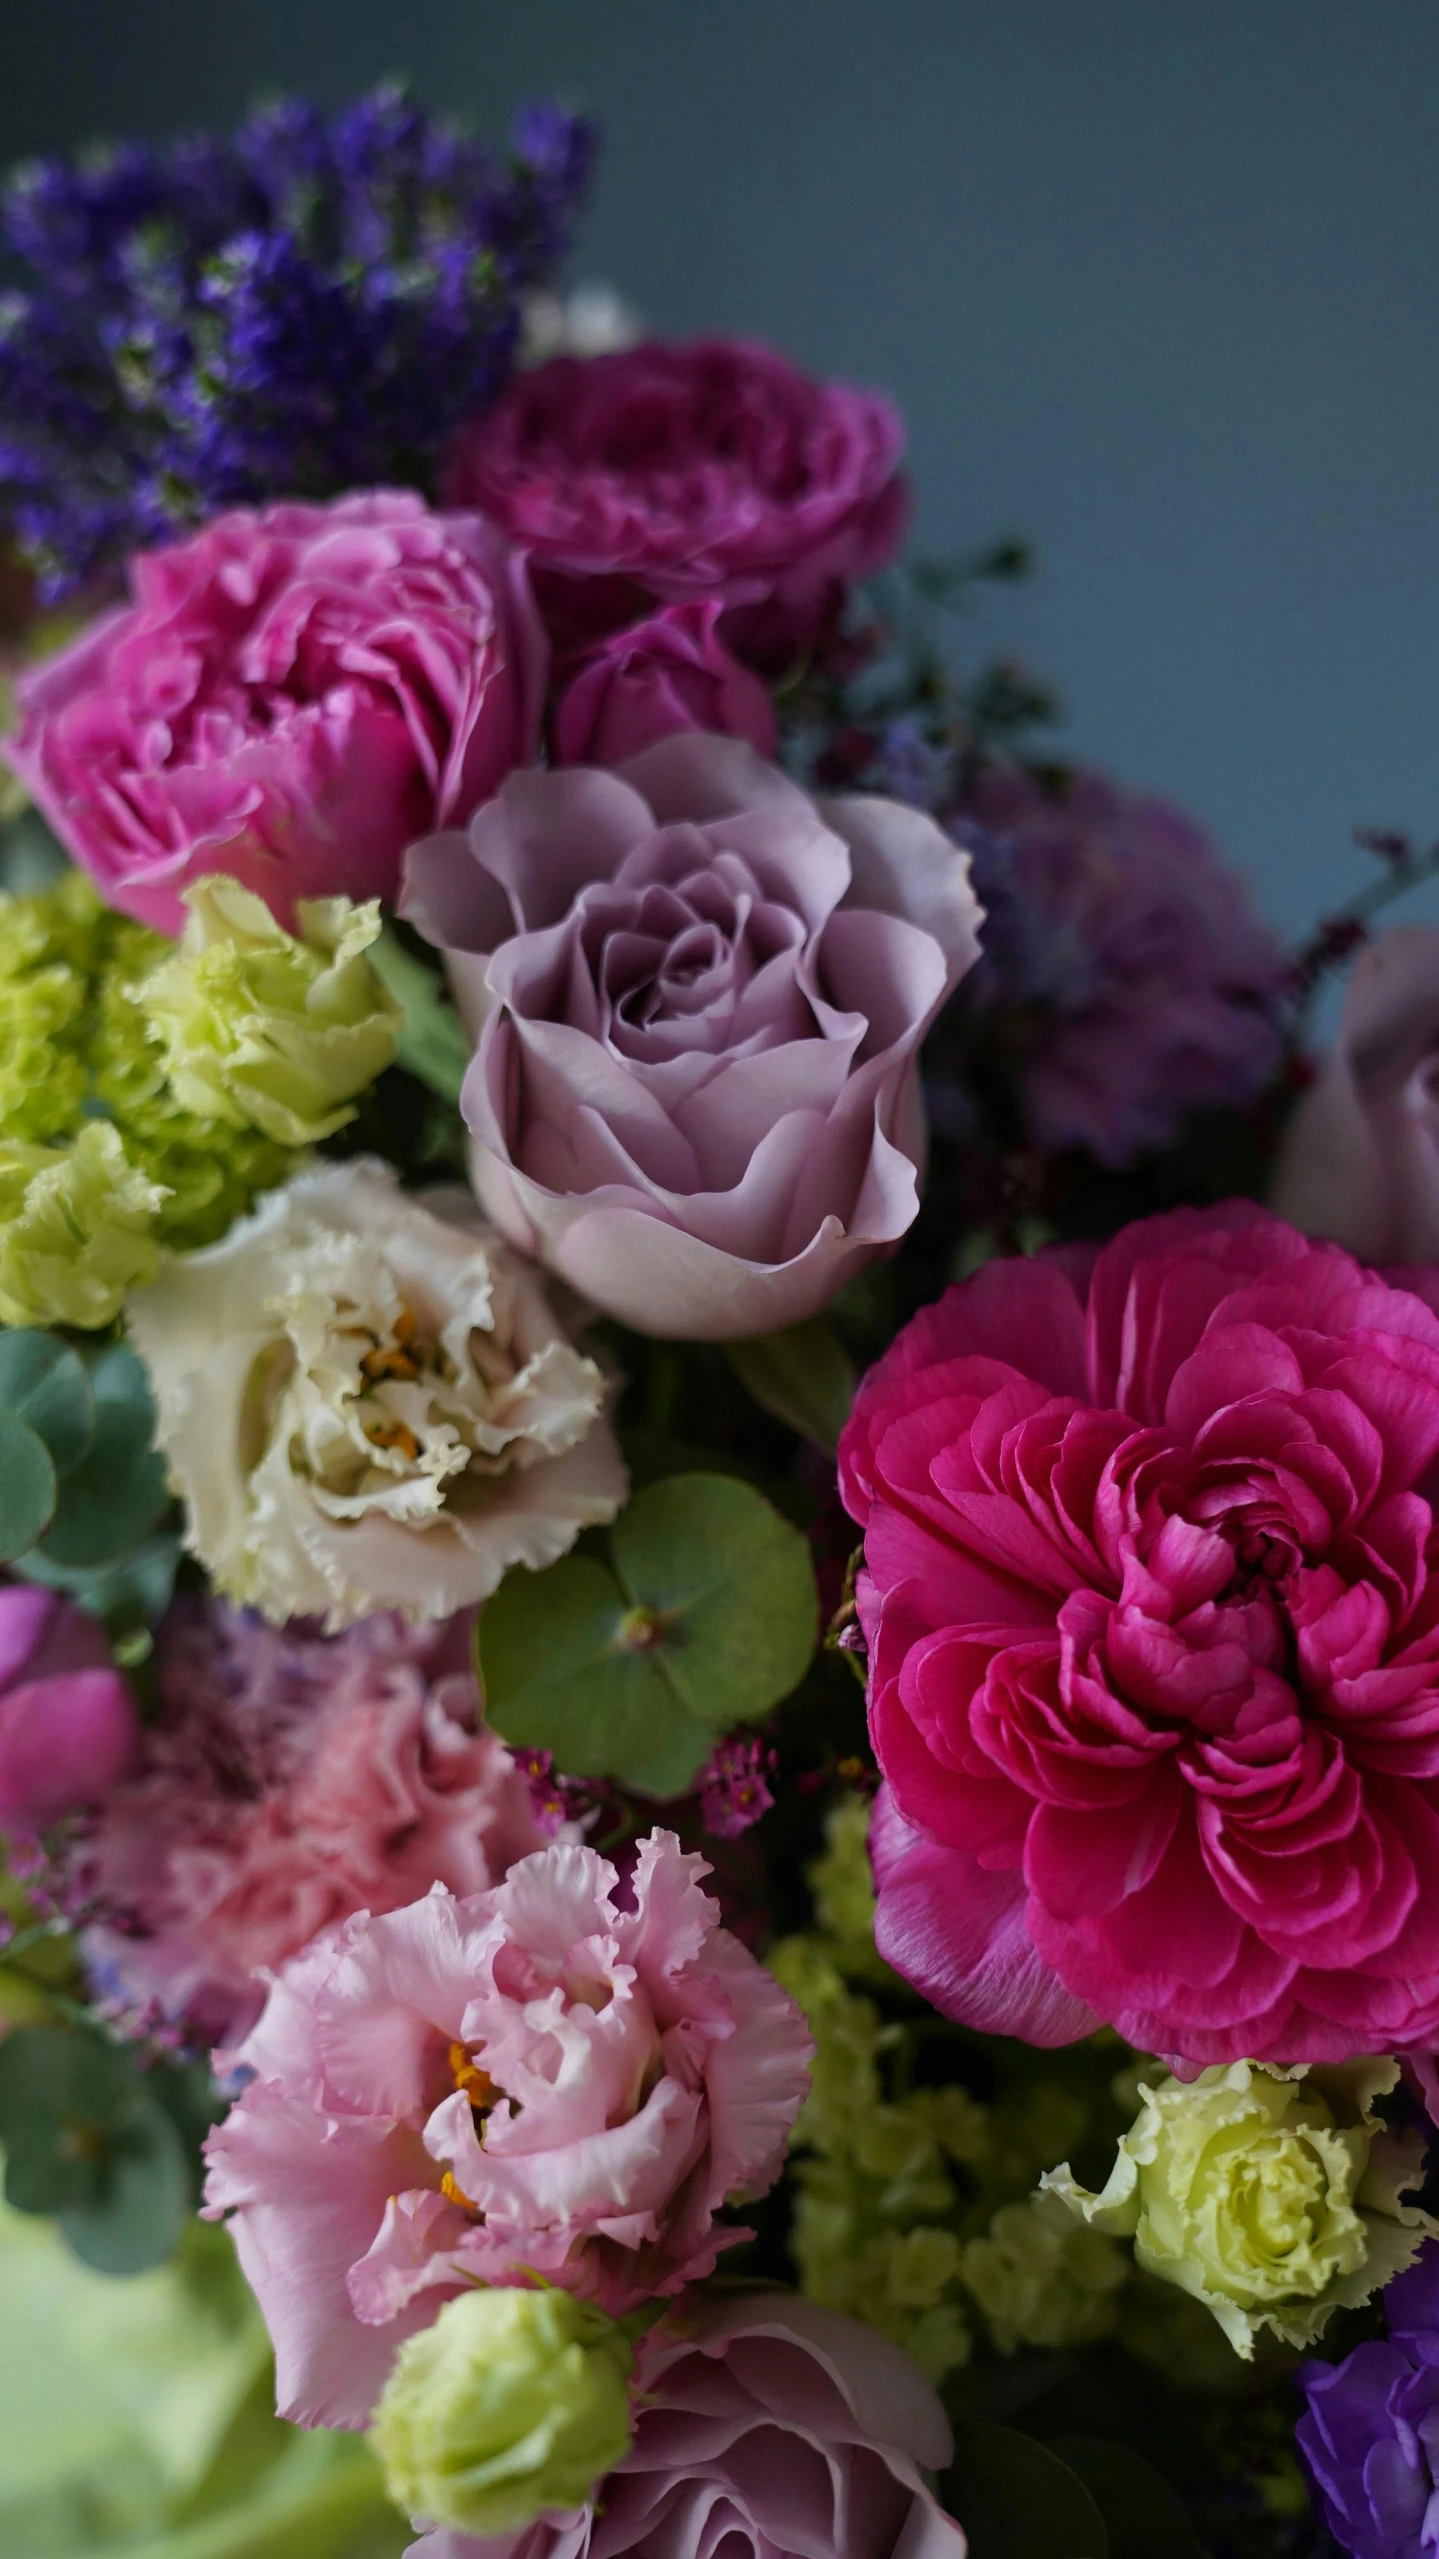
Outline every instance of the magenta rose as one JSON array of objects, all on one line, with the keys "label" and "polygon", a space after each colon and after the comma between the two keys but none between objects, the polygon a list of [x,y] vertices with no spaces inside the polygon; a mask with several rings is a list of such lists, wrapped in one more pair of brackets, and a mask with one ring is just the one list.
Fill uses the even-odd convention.
[{"label": "magenta rose", "polygon": [[664,607],[646,620],[608,636],[573,661],[550,725],[557,763],[618,766],[664,736],[692,729],[744,738],[761,756],[773,757],[779,738],[770,694],[762,682],[731,655],[716,633],[722,609],[716,602],[692,602]]},{"label": "magenta rose", "polygon": [[634,619],[647,600],[715,600],[726,609],[722,636],[741,654],[773,668],[823,635],[848,587],[885,564],[901,545],[907,516],[907,487],[898,469],[905,433],[895,408],[879,394],[815,381],[769,349],[740,341],[708,340],[681,347],[651,342],[589,360],[565,356],[517,375],[497,403],[461,433],[447,484],[452,503],[477,507],[532,557],[538,597],[557,640],[566,645]]},{"label": "magenta rose", "polygon": [[721,2251],[749,2234],[715,2219],[725,2200],[763,2194],[777,2177],[807,2085],[811,2043],[800,2014],[772,1976],[726,1931],[698,1878],[709,1870],[668,1832],[649,1834],[626,1881],[590,1847],[558,1844],[522,1859],[494,1890],[457,1899],[440,1885],[404,1910],[356,1917],[280,1972],[259,2025],[233,2058],[254,2075],[209,2144],[208,2210],[230,2212],[237,2252],[275,2339],[280,2412],[302,2424],[362,2425],[401,2344],[467,2284],[551,2281],[619,2316],[711,2272]]},{"label": "magenta rose", "polygon": [[1335,1047],[1291,1118],[1274,1185],[1275,1208],[1307,1232],[1331,1238],[1371,1262],[1439,1262],[1439,928],[1410,925],[1385,932],[1354,963]]},{"label": "magenta rose", "polygon": [[975,956],[979,910],[968,883],[968,861],[928,817],[875,797],[815,802],[737,741],[693,734],[663,741],[615,775],[585,769],[514,776],[468,830],[415,847],[407,862],[403,911],[450,956],[451,976],[478,1043],[463,1092],[476,1192],[501,1230],[607,1311],[651,1334],[722,1339],[769,1331],[810,1317],[863,1265],[898,1242],[916,1215],[924,1132],[915,1061],[926,1027]]},{"label": "magenta rose", "polygon": [[858,1605],[869,1648],[872,1736],[889,1784],[873,1829],[881,1950],[937,2005],[976,2028],[1057,2044],[1108,2020],[1134,2044],[1201,2066],[1245,2057],[1296,2063],[1434,2045],[1439,2023],[1439,1541],[1430,1497],[1439,1438],[1439,1320],[1416,1298],[1247,1204],[1148,1218],[1102,1248],[992,1264],[916,1318],[865,1381],[841,1445],[842,1491],[866,1538]]},{"label": "magenta rose", "polygon": [[223,515],[194,535],[132,561],[132,602],[104,616],[23,682],[20,728],[4,752],[61,840],[111,904],[168,934],[183,927],[182,891],[194,879],[220,869],[257,892],[286,924],[297,898],[393,896],[404,846],[431,827],[464,818],[536,749],[547,652],[522,565],[494,531],[472,516],[435,514],[410,492],[379,490],[321,506],[289,502]]},{"label": "magenta rose", "polygon": [[901,2348],[873,2330],[803,2299],[780,2295],[690,2299],[642,2347],[633,2448],[578,2515],[544,2517],[522,2532],[494,2539],[441,2530],[421,2537],[406,2559],[965,2559],[966,2535],[935,2501],[928,2475],[947,2466],[953,2450],[948,2423],[935,2392]]},{"label": "magenta rose", "polygon": [[136,1754],[141,1726],[128,1683],[114,1667],[103,1630],[94,1619],[54,1592],[28,1585],[0,1587],[0,1829],[31,1834],[71,1812],[100,1801],[125,1774]]}]

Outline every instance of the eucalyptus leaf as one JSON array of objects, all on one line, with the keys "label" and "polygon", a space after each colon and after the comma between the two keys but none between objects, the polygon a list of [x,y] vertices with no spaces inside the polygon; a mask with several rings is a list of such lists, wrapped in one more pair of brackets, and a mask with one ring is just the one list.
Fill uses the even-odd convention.
[{"label": "eucalyptus leaf", "polygon": [[63,1478],[81,1462],[93,1442],[96,1424],[96,1403],[84,1362],[70,1346],[48,1330],[23,1328],[0,1331],[0,1408],[26,1423],[45,1444],[57,1475]]},{"label": "eucalyptus leaf", "polygon": [[136,2073],[127,2055],[92,2034],[45,2026],[12,2029],[0,2044],[0,2140],[5,2152],[5,2199],[18,2210],[48,2214],[93,2206],[103,2194],[109,2146],[132,2110]]},{"label": "eucalyptus leaf", "polygon": [[1109,2536],[1109,2559],[1152,2559],[1158,2550],[1168,2559],[1206,2559],[1206,2552],[1177,2493],[1164,2476],[1131,2447],[1099,2436],[1065,2435],[1050,2438],[1050,2448],[1082,2480],[1103,2516]]},{"label": "eucalyptus leaf", "polygon": [[9,1564],[24,1553],[46,1530],[54,1516],[58,1498],[57,1475],[45,1442],[28,1424],[7,1411],[0,1411],[0,1564]]},{"label": "eucalyptus leaf", "polygon": [[90,1381],[96,1404],[96,1434],[86,1459],[65,1481],[56,1519],[43,1544],[44,1561],[68,1569],[90,1570],[116,1563],[149,1537],[168,1501],[165,1464],[153,1445],[155,1418],[149,1382],[143,1364],[129,1347],[119,1343],[104,1350],[91,1362]]},{"label": "eucalyptus leaf", "polygon": [[969,2559],[1111,2559],[1104,2517],[1085,2483],[1056,2453],[1027,2435],[989,2422],[974,2421],[958,2430],[954,2466],[945,2478],[946,2501],[964,2527],[969,2540]]},{"label": "eucalyptus leaf", "polygon": [[449,1000],[441,977],[407,948],[390,926],[385,927],[367,955],[387,992],[402,1006],[405,1019],[396,1044],[396,1062],[448,1103],[456,1105],[470,1058],[470,1044],[459,1016]]},{"label": "eucalyptus leaf", "polygon": [[500,1733],[516,1746],[547,1748],[571,1775],[611,1775],[657,1796],[683,1792],[724,1730],[765,1716],[803,1678],[817,1639],[817,1599],[807,1543],[753,1488],[730,1476],[696,1472],[657,1483],[635,1497],[610,1533],[612,1569],[588,1556],[570,1556],[541,1574],[511,1573],[481,1613],[478,1650],[489,1715]]},{"label": "eucalyptus leaf", "polygon": [[856,1382],[854,1367],[832,1324],[822,1316],[776,1333],[728,1344],[729,1363],[755,1401],[803,1437],[828,1453],[833,1453],[852,1406]]},{"label": "eucalyptus leaf", "polygon": [[92,2199],[60,2211],[61,2231],[79,2260],[102,2273],[115,2276],[136,2274],[165,2262],[177,2248],[194,2203],[189,2157],[175,2121],[143,2088],[108,2146],[100,2189]]}]

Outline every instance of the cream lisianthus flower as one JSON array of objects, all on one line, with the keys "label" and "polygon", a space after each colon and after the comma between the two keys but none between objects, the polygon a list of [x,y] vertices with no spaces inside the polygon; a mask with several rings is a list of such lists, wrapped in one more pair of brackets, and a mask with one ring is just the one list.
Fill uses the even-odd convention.
[{"label": "cream lisianthus flower", "polygon": [[625,1468],[603,1414],[605,1380],[560,1329],[538,1276],[490,1231],[461,1193],[407,1197],[386,1165],[366,1160],[304,1173],[270,1195],[218,1245],[175,1259],[129,1302],[130,1331],[156,1392],[159,1440],[187,1509],[187,1541],[221,1590],[274,1619],[318,1615],[333,1630],[377,1609],[395,1607],[414,1619],[438,1618],[486,1597],[513,1563],[539,1569],[564,1554],[584,1526],[613,1518],[626,1494]]},{"label": "cream lisianthus flower", "polygon": [[1133,2239],[1137,2264],[1188,2292],[1212,2312],[1237,2352],[1248,2360],[1261,2326],[1296,2348],[1314,2343],[1335,2310],[1361,2304],[1412,2261],[1434,2224],[1406,2196],[1422,2179],[1424,2141],[1389,2132],[1374,2105],[1398,2085],[1399,2064],[1379,2058],[1337,2066],[1280,2068],[1242,2062],[1205,2069],[1189,2084],[1166,2077],[1138,2085],[1142,2110],[1119,2144],[1115,2166],[1100,2194],[1078,2186],[1067,2165],[1045,2174],[1040,2185],[1096,2230]]}]

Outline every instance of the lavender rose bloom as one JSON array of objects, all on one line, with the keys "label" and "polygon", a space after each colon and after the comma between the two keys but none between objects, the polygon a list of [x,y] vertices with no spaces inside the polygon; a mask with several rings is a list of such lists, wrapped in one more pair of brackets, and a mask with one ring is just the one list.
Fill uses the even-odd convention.
[{"label": "lavender rose bloom", "polygon": [[377,490],[324,505],[286,503],[220,516],[193,536],[133,560],[130,603],[100,618],[20,687],[21,727],[4,751],[56,832],[111,905],[168,934],[184,926],[183,889],[217,869],[255,890],[287,925],[297,898],[393,896],[404,846],[429,828],[466,817],[535,746],[548,652],[521,564],[494,531],[472,516],[435,514],[413,493]]},{"label": "lavender rose bloom", "polygon": [[690,602],[666,607],[644,621],[608,636],[572,662],[551,722],[555,759],[562,764],[620,765],[664,736],[693,729],[744,738],[761,756],[773,757],[779,739],[770,693],[758,677],[738,663],[717,635],[722,608],[715,602]]},{"label": "lavender rose bloom", "polygon": [[1298,2380],[1307,2404],[1295,2435],[1329,2530],[1352,2559],[1433,2559],[1433,2515],[1439,2511],[1439,2247],[1430,2242],[1416,2266],[1390,2284],[1383,2298],[1390,2336],[1362,2343],[1338,2365],[1312,2360],[1299,2367]]},{"label": "lavender rose bloom", "polygon": [[639,2408],[633,2449],[601,2485],[593,2503],[573,2515],[544,2518],[517,2534],[481,2539],[447,2530],[424,2535],[407,2559],[705,2559],[722,2551],[725,2559],[964,2559],[966,2536],[934,2500],[925,2473],[946,2466],[953,2446],[936,2394],[901,2349],[875,2331],[804,2300],[779,2295],[697,2302],[659,2332],[641,2359]]},{"label": "lavender rose bloom", "polygon": [[1251,910],[1243,885],[1192,819],[1166,803],[1129,793],[1097,773],[1077,772],[1057,791],[1021,767],[994,767],[969,790],[954,832],[974,846],[976,883],[990,916],[983,956],[957,1013],[980,1023],[998,1009],[1012,1014],[1019,1046],[1018,1081],[1027,1134],[1041,1150],[1083,1146],[1112,1167],[1169,1144],[1188,1111],[1244,1104],[1260,1090],[1279,1064],[1283,955]]},{"label": "lavender rose bloom", "polygon": [[589,637],[633,619],[646,600],[716,599],[725,609],[724,638],[743,655],[774,667],[821,636],[848,586],[882,566],[900,547],[907,515],[907,488],[897,469],[905,434],[897,411],[879,394],[812,380],[775,352],[746,342],[715,339],[678,347],[653,342],[589,360],[561,357],[517,376],[495,405],[461,433],[449,472],[451,502],[478,508],[532,556],[540,603],[558,639]]},{"label": "lavender rose bloom", "polygon": [[1320,1076],[1296,1109],[1287,1132],[1275,1183],[1278,1212],[1309,1233],[1338,1242],[1367,1262],[1429,1264],[1439,1259],[1439,928],[1410,926],[1389,930],[1359,956],[1350,978],[1337,1040]]},{"label": "lavender rose bloom", "polygon": [[874,797],[815,802],[739,742],[694,734],[664,740],[614,775],[587,770],[515,775],[469,827],[412,849],[402,910],[442,949],[477,1046],[462,1095],[476,1193],[502,1231],[605,1310],[651,1334],[720,1340],[777,1329],[810,1317],[863,1265],[898,1242],[916,1215],[925,1138],[915,1062],[926,1027],[975,956],[979,914],[963,857],[929,818]]}]

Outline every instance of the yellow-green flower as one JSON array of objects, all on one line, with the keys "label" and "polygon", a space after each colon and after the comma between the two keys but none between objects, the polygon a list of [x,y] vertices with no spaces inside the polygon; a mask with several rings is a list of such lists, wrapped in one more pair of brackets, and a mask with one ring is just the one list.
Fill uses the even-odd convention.
[{"label": "yellow-green flower", "polygon": [[579,2506],[629,2449],[632,2430],[627,2382],[633,2354],[619,2324],[562,2291],[477,2288],[445,2304],[434,2323],[402,2345],[373,2419],[372,2438],[395,2503],[417,2518],[483,2537],[519,2531],[544,2511]]},{"label": "yellow-green flower", "polygon": [[1037,2197],[1002,2205],[993,2213],[986,2232],[967,2241],[959,2262],[962,2279],[984,2313],[997,2346],[1006,2354],[1022,2345],[1065,2349],[1095,2340],[1113,2330],[1117,2314],[1114,2296],[1127,2279],[1127,2261],[1116,2243],[1099,2232],[1070,2220],[1061,2208]]},{"label": "yellow-green flower", "polygon": [[364,955],[381,931],[378,902],[356,908],[343,898],[299,903],[299,937],[286,933],[256,894],[219,874],[198,881],[184,894],[190,917],[177,953],[145,979],[138,999],[159,1044],[165,1075],[180,1107],[218,1123],[257,1129],[281,1145],[296,1149],[317,1143],[353,1118],[353,1099],[392,1061],[403,1014]]},{"label": "yellow-green flower", "polygon": [[1097,2231],[1132,2238],[1137,2264],[1188,2292],[1213,2312],[1238,2354],[1248,2359],[1261,2326],[1297,2348],[1313,2343],[1335,2310],[1364,2302],[1415,2256],[1431,2224],[1404,2196],[1422,2176],[1423,2139],[1391,2134],[1375,2113],[1375,2100],[1398,2084],[1398,2064],[1380,2059],[1327,2068],[1285,2070],[1243,2062],[1204,2070],[1191,2085],[1169,2078],[1140,2086],[1141,2112],[1119,2143],[1115,2166],[1101,2194],[1079,2187],[1066,2165],[1043,2176],[1041,2186]]},{"label": "yellow-green flower", "polygon": [[90,1120],[68,1146],[48,1148],[0,1138],[0,1322],[14,1326],[66,1325],[93,1330],[112,1322],[128,1289],[154,1278],[160,1260],[154,1225],[165,1194],[128,1160],[119,1132],[108,1122]]}]

